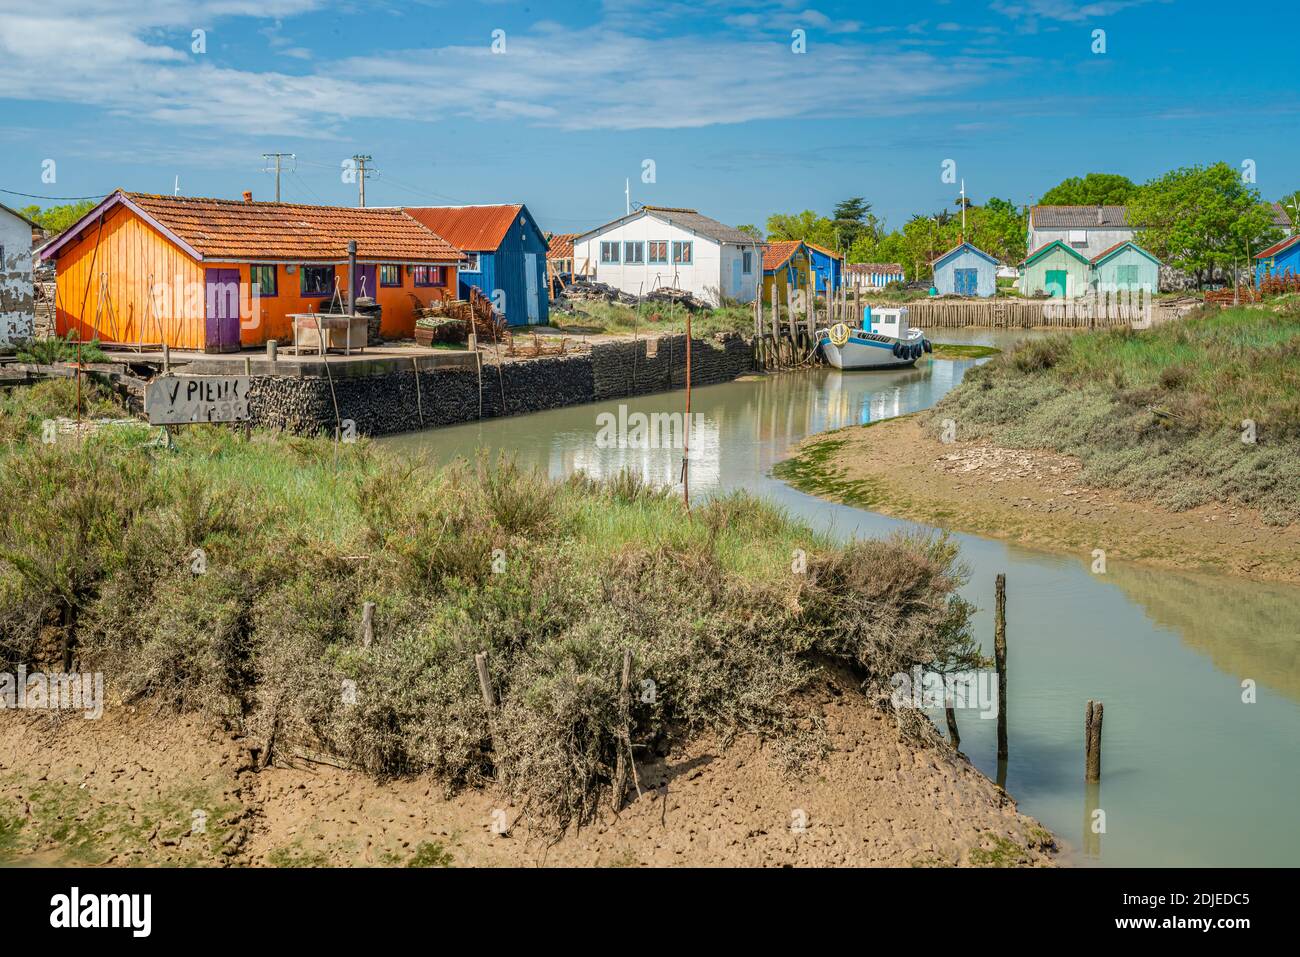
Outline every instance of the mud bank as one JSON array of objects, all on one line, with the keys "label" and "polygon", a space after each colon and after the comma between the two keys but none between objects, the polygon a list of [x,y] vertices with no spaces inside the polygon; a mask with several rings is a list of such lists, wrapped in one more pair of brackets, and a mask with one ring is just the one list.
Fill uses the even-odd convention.
[{"label": "mud bank", "polygon": [[1285,582],[1300,582],[1300,525],[1269,525],[1252,509],[1215,503],[1181,511],[1169,510],[1156,501],[1133,499],[1120,490],[1092,488],[1079,481],[1080,463],[1075,458],[1041,450],[1009,449],[979,441],[940,442],[931,437],[914,415],[866,426],[843,429],[805,440],[775,474],[808,493],[886,514],[1007,541],[1027,547],[1072,553],[1091,563],[1096,549],[1104,550],[1107,561],[1130,561],[1161,567],[1210,571]]},{"label": "mud bank", "polygon": [[1017,812],[1014,801],[936,736],[917,744],[901,737],[893,719],[865,705],[850,681],[828,677],[808,693],[811,718],[825,723],[833,747],[826,760],[802,777],[786,776],[760,740],[743,736],[725,748],[707,737],[675,749],[667,757],[638,765],[639,788],[619,815],[605,807],[595,822],[550,846],[531,835],[527,820],[486,790],[447,795],[428,776],[380,782],[365,774],[301,760],[258,770],[246,742],[191,718],[110,711],[102,721],[67,720],[59,724],[9,714],[0,719],[0,865],[44,864],[144,866],[770,866],[805,865],[964,866],[1051,866],[1055,855],[1055,838],[1035,821]]}]

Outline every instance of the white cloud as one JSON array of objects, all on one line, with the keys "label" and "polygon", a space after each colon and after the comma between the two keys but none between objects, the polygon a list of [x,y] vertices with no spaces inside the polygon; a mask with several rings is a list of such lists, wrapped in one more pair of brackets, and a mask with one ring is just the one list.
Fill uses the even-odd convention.
[{"label": "white cloud", "polygon": [[[16,99],[86,103],[117,115],[148,118],[156,123],[254,134],[329,130],[357,117],[435,122],[448,113],[572,129],[679,128],[824,115],[830,102],[839,115],[885,116],[920,111],[1008,68],[1005,61],[975,57],[947,57],[835,38],[858,27],[853,21],[837,21],[793,3],[732,0],[723,6],[740,18],[730,31],[687,35],[637,30],[620,15],[621,3],[609,3],[605,20],[577,31],[540,23],[528,32],[510,32],[506,54],[492,54],[486,38],[482,44],[387,50],[312,64],[309,52],[282,31],[284,20],[322,7],[326,0],[168,0],[131,9],[103,0],[74,0],[48,12],[33,4],[0,0],[0,96]],[[222,61],[214,41],[235,17],[255,17],[266,25],[257,30],[275,53],[274,70],[239,69]],[[765,16],[752,28],[748,17],[774,13],[810,24],[808,53],[793,54],[785,25]],[[209,53],[195,56],[188,47],[191,28],[209,29]],[[285,71],[285,56],[303,60],[303,73]],[[668,6],[673,15],[686,15],[691,6]],[[247,36],[255,28],[236,24]]]},{"label": "white cloud", "polygon": [[994,0],[991,8],[1007,16],[1015,18],[1037,18],[1066,22],[1075,22],[1109,16],[1124,10],[1154,2],[1166,3],[1172,0],[1089,0],[1083,3],[1076,0]]}]

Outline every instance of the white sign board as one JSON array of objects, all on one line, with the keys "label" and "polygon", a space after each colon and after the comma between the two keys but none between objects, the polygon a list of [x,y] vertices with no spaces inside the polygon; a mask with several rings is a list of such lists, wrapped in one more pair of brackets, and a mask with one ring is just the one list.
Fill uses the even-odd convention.
[{"label": "white sign board", "polygon": [[251,381],[249,376],[161,376],[147,383],[145,407],[149,422],[156,425],[245,421],[249,419],[247,399]]}]

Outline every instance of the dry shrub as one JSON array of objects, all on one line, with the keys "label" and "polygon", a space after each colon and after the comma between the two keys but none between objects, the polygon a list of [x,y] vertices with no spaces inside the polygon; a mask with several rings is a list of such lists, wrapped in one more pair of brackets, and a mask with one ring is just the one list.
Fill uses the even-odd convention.
[{"label": "dry shrub", "polygon": [[[953,596],[963,577],[950,543],[915,539],[833,546],[744,495],[721,497],[686,515],[675,499],[630,477],[553,483],[503,462],[434,468],[400,463],[370,450],[344,452],[337,468],[353,482],[352,518],[327,541],[308,537],[277,505],[284,457],[303,456],[326,465],[327,442],[293,446],[201,429],[178,456],[125,446],[49,451],[30,445],[5,458],[0,494],[19,505],[0,518],[0,612],[6,661],[30,660],[46,620],[69,595],[78,605],[77,633],[86,666],[106,672],[110,696],[215,714],[283,757],[299,746],[331,752],[378,776],[430,772],[450,791],[495,780],[546,837],[589,821],[608,792],[619,749],[630,736],[638,760],[668,753],[672,741],[699,733],[763,735],[793,768],[807,763],[825,745],[797,697],[829,655],[871,679],[961,652],[969,609]],[[472,661],[486,651],[499,708],[490,724]],[[624,650],[634,653],[633,701],[627,723],[617,697]],[[794,539],[811,551],[807,575],[783,574]],[[361,606],[374,600],[376,641],[367,648],[359,641]],[[770,554],[763,575],[737,571],[754,550]],[[238,498],[216,477],[238,458]],[[250,456],[280,457],[275,468],[247,471]],[[190,556],[200,547],[206,555],[206,573],[194,574]],[[496,549],[507,558],[504,572],[492,567]]]}]

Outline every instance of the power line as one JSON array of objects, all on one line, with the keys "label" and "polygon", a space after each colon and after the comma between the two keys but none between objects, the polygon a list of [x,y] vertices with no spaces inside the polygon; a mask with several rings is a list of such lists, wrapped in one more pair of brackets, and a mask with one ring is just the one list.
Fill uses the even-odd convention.
[{"label": "power line", "polygon": [[6,189],[0,188],[0,192],[26,198],[66,201],[96,200],[105,198],[108,194],[102,194],[91,196],[45,196],[20,192]]}]

